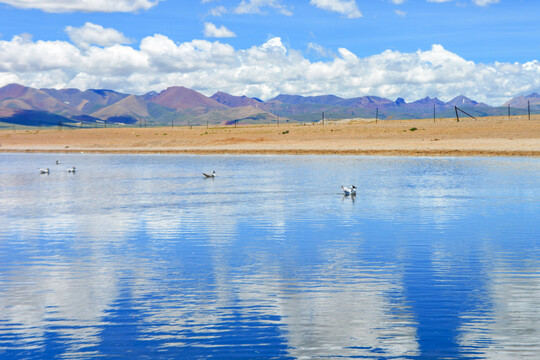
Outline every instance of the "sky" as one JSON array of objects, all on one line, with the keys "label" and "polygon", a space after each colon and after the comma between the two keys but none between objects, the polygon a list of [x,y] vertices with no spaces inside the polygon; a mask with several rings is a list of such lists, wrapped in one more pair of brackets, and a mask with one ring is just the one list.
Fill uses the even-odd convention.
[{"label": "sky", "polygon": [[171,86],[186,86],[209,96],[218,91],[268,100],[279,94],[294,94],[308,96],[331,94],[347,98],[369,95],[412,101],[429,96],[448,101],[460,94],[493,105],[500,105],[515,96],[540,91],[540,0],[192,0],[0,0],[0,86],[16,83],[37,88],[109,89],[136,94],[163,90]]}]

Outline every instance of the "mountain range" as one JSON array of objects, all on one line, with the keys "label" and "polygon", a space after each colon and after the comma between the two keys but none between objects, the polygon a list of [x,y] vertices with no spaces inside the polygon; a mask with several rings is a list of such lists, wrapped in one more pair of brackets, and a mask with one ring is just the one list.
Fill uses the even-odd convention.
[{"label": "mountain range", "polygon": [[319,121],[323,116],[328,119],[367,118],[392,119],[419,118],[432,118],[435,110],[436,117],[454,117],[456,106],[475,116],[506,115],[509,106],[512,110],[512,114],[525,114],[529,105],[534,112],[540,112],[540,97],[537,93],[516,97],[499,107],[495,107],[472,100],[464,96],[459,96],[447,102],[428,97],[408,103],[400,97],[394,101],[376,96],[366,96],[347,99],[333,95],[311,96],[289,95],[281,94],[267,101],[245,96],[235,96],[220,91],[209,97],[191,89],[181,86],[170,87],[160,92],[150,92],[142,95],[124,94],[112,90],[44,89],[37,89],[17,84],[10,84],[0,88],[0,127],[6,127],[12,124],[31,126],[105,126],[109,124],[135,126],[144,124],[148,126],[253,123],[266,123],[275,122],[279,118],[284,122],[308,122]]}]

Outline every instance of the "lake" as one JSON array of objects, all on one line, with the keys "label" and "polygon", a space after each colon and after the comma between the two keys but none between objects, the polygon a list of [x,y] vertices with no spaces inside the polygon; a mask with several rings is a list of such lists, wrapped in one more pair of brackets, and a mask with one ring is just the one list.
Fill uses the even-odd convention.
[{"label": "lake", "polygon": [[[56,154],[4,154],[0,154],[0,359],[228,359],[251,358],[296,359],[537,359],[540,353],[540,158],[439,158],[332,156],[221,156]],[[343,197],[340,185],[357,185],[356,197]],[[201,173],[216,170],[215,179],[204,179]],[[48,168],[50,175],[40,175],[38,168]],[[65,171],[73,165],[77,173]]]}]

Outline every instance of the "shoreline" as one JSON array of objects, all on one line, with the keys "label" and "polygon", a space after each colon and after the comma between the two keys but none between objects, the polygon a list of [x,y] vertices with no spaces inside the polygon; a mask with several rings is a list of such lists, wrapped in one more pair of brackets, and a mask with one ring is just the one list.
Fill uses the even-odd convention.
[{"label": "shoreline", "polygon": [[327,121],[326,125],[316,124],[287,124],[263,126],[242,125],[237,127],[225,126],[206,127],[202,126],[185,127],[135,128],[94,128],[62,130],[49,129],[0,130],[0,153],[65,153],[160,154],[241,155],[358,155],[383,156],[464,156],[540,157],[540,115],[533,119],[508,119],[504,117],[493,117],[470,120],[439,119],[435,122],[429,119],[413,120],[369,121]]},{"label": "shoreline", "polygon": [[73,149],[69,150],[63,149],[27,149],[23,150],[13,149],[0,149],[0,153],[47,153],[70,154],[78,153],[97,154],[153,154],[176,155],[182,154],[191,155],[302,155],[307,156],[326,155],[359,156],[397,156],[444,157],[540,157],[540,151],[507,151],[485,150],[380,150],[251,150],[206,150],[202,149],[198,150],[194,149],[185,150],[175,149],[110,149]]}]

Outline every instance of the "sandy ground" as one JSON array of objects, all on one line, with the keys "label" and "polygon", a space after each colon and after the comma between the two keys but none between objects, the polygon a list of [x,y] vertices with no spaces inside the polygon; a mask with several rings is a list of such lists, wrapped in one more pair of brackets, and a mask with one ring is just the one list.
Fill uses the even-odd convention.
[{"label": "sandy ground", "polygon": [[234,154],[336,154],[458,156],[540,156],[540,115],[529,121],[526,117],[517,118],[494,117],[474,119],[462,119],[459,123],[452,119],[423,120],[326,122],[325,126],[312,124],[300,125],[240,126],[236,128],[229,126],[212,127],[200,126],[189,127],[80,129],[16,130],[0,130],[0,151],[19,152],[87,152],[155,153]]}]

